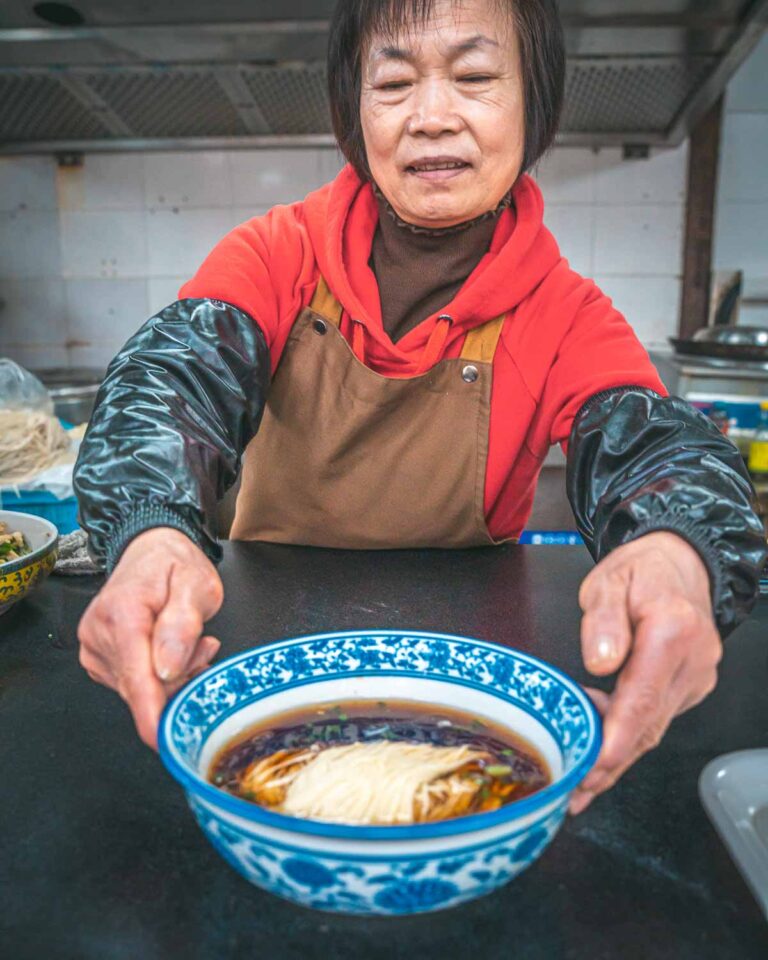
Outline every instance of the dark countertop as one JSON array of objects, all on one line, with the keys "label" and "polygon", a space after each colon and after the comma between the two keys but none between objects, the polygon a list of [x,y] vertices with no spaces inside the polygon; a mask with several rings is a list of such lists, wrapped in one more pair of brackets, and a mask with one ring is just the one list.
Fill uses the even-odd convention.
[{"label": "dark countertop", "polygon": [[[568,820],[553,845],[533,867],[502,890],[480,901],[443,913],[395,920],[328,916],[294,906],[253,888],[220,859],[196,827],[180,789],[134,734],[127,710],[115,695],[91,683],[77,663],[76,621],[101,581],[53,579],[0,620],[0,956],[15,960],[134,960],[260,958],[267,960],[403,960],[614,958],[745,960],[768,957],[768,926],[703,811],[697,796],[697,776],[708,761],[721,753],[768,744],[768,605],[765,601],[728,642],[718,689],[702,706],[677,721],[659,749],[638,764],[615,789],[579,818]],[[351,553],[258,545],[228,545],[222,570],[228,599],[213,625],[226,655],[275,639],[319,631],[376,627],[439,630],[507,643],[540,656],[585,681],[579,655],[577,589],[591,562],[583,548],[516,547],[460,552]]]}]

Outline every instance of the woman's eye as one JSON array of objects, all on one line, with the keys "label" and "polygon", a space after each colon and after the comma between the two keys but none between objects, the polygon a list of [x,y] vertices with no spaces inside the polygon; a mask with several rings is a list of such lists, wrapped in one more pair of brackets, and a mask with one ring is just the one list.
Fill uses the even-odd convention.
[{"label": "woman's eye", "polygon": [[458,78],[461,82],[472,83],[483,83],[488,82],[493,79],[491,76],[485,75],[470,75]]},{"label": "woman's eye", "polygon": [[398,90],[406,88],[410,85],[409,81],[402,80],[404,81],[392,81],[385,83],[379,85],[379,89],[387,91],[392,90]]}]

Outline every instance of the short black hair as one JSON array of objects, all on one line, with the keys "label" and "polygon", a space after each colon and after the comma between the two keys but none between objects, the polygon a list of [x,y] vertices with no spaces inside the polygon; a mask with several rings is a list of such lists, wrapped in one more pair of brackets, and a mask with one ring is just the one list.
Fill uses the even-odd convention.
[{"label": "short black hair", "polygon": [[[370,37],[375,33],[394,34],[400,24],[427,22],[435,0],[338,0],[330,25],[328,53],[328,86],[333,129],[341,151],[364,179],[370,176],[367,162],[360,115],[362,52]],[[496,0],[500,8],[511,15],[516,28],[520,50],[525,102],[525,142],[522,172],[530,170],[552,145],[558,129],[564,97],[566,56],[563,31],[556,0]]]}]

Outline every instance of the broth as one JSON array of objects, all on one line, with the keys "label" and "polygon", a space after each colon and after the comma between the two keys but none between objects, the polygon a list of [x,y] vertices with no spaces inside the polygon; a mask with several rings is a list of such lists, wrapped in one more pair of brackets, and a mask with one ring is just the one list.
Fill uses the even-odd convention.
[{"label": "broth", "polygon": [[[258,800],[249,786],[248,774],[262,760],[272,757],[317,756],[327,748],[355,744],[370,744],[388,741],[431,745],[442,748],[468,748],[483,756],[463,766],[461,775],[478,785],[468,807],[450,816],[490,811],[536,792],[551,783],[551,774],[544,758],[530,743],[504,726],[451,707],[401,700],[376,701],[367,699],[314,705],[281,713],[262,720],[236,736],[218,752],[209,769],[209,782],[237,796],[258,803],[268,809],[281,810],[278,794],[262,794]],[[443,815],[422,819],[447,819]]]}]

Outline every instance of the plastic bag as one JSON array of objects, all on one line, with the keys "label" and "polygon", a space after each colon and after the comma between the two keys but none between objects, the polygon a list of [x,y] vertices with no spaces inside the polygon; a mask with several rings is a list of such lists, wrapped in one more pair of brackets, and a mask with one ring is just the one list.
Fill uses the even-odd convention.
[{"label": "plastic bag", "polygon": [[52,416],[54,411],[54,405],[47,390],[38,378],[9,358],[0,358],[0,408],[15,410],[28,410],[40,412]]},{"label": "plastic bag", "polygon": [[0,357],[0,506],[4,489],[20,496],[23,491],[45,491],[60,499],[73,496],[72,473],[78,445],[72,442],[72,437],[64,431],[54,413],[54,405],[48,391],[37,377],[10,359]]}]

